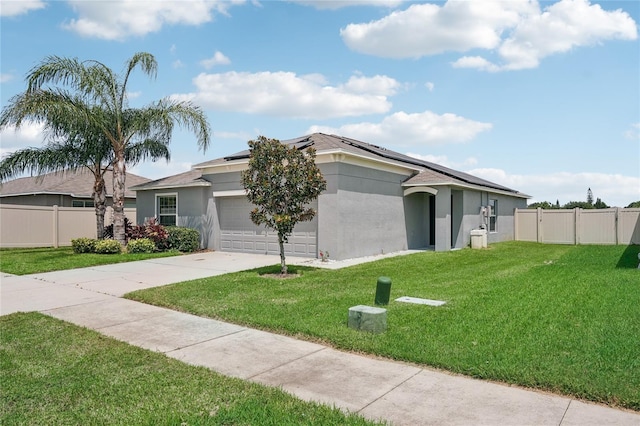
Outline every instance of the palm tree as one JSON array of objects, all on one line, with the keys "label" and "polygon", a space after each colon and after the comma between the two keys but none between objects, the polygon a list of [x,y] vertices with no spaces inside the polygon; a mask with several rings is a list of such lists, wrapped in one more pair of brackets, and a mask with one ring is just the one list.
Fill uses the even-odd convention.
[{"label": "palm tree", "polygon": [[27,77],[28,86],[26,92],[10,100],[11,107],[4,111],[0,117],[0,128],[13,123],[18,128],[25,119],[37,122],[64,121],[64,117],[70,115],[83,119],[90,128],[98,129],[111,146],[113,153],[114,186],[113,191],[114,226],[114,238],[125,245],[124,202],[126,176],[127,150],[136,144],[151,140],[170,141],[175,123],[195,133],[201,149],[206,150],[210,139],[210,128],[203,111],[190,102],[165,98],[141,108],[129,108],[127,96],[127,84],[132,71],[138,67],[149,77],[155,78],[157,71],[157,63],[153,55],[141,51],[127,61],[123,75],[116,74],[104,64],[94,60],[86,61],[55,56],[50,56],[30,71]]},{"label": "palm tree", "polygon": [[[107,193],[104,175],[112,166],[114,157],[112,147],[100,132],[92,131],[72,116],[67,116],[65,122],[56,122],[53,118],[47,121],[45,129],[47,143],[44,147],[22,149],[5,156],[0,163],[0,182],[4,181],[28,171],[33,175],[41,175],[52,172],[74,172],[81,168],[86,168],[91,172],[94,178],[92,195],[96,216],[96,232],[97,238],[102,238],[104,233],[104,218],[106,210],[106,197]],[[168,161],[171,156],[165,141],[149,139],[129,146],[125,155],[128,163],[133,165],[148,158],[155,160],[163,158]]]}]

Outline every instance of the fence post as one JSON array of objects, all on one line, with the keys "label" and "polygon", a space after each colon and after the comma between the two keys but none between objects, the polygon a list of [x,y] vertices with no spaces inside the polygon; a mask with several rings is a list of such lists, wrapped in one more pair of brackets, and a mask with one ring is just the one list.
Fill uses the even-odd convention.
[{"label": "fence post", "polygon": [[515,208],[514,213],[514,240],[516,241],[520,240],[517,238],[519,237],[518,228],[518,217],[519,209],[517,208]]},{"label": "fence post", "polygon": [[621,227],[619,222],[619,218],[620,208],[616,206],[615,211],[614,231],[615,233],[615,245],[618,245],[621,240],[622,240],[621,231]]},{"label": "fence post", "polygon": [[539,207],[536,209],[537,213],[537,228],[536,233],[537,233],[536,237],[538,243],[542,243],[543,241],[543,212],[542,208]]},{"label": "fence post", "polygon": [[581,208],[575,207],[574,210],[574,234],[575,232],[574,239],[574,244],[576,245],[580,244],[581,240],[580,235],[580,230]]},{"label": "fence post", "polygon": [[52,213],[53,215],[53,247],[58,249],[59,245],[59,240],[58,242],[59,236],[59,214],[58,205],[53,205]]}]

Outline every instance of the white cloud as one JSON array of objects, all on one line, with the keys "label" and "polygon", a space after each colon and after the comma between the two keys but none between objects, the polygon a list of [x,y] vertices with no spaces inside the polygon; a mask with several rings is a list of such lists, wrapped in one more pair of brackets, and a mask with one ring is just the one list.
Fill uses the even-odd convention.
[{"label": "white cloud", "polygon": [[396,92],[400,85],[395,79],[385,76],[377,75],[373,77],[357,76],[350,77],[347,83],[342,86],[347,92],[359,94],[365,94],[385,96],[391,96],[396,94]]},{"label": "white cloud", "polygon": [[457,162],[449,160],[447,156],[442,155],[438,156],[434,155],[424,155],[407,152],[406,155],[414,158],[433,163],[440,164],[440,165],[454,169],[462,169],[477,165],[478,161],[475,157],[470,157],[465,159],[461,162]]},{"label": "white cloud", "polygon": [[0,139],[2,142],[0,149],[0,153],[2,156],[20,149],[31,147],[41,147],[45,138],[43,130],[45,125],[28,122],[22,124],[21,128],[17,132],[14,126],[8,126],[0,131]]},{"label": "white cloud", "polygon": [[291,2],[301,4],[299,5],[311,6],[317,9],[323,10],[324,9],[334,10],[346,7],[355,6],[365,6],[388,7],[392,8],[401,4],[404,0],[350,0],[352,1],[344,0],[291,0]]},{"label": "white cloud", "polygon": [[11,81],[14,77],[14,75],[7,73],[4,73],[0,74],[0,83],[3,83]]},{"label": "white cloud", "polygon": [[472,1],[448,2],[441,6],[434,4],[415,4],[403,11],[395,12],[379,20],[363,24],[350,24],[341,30],[341,36],[348,47],[359,52],[385,57],[406,58],[437,54],[449,51],[458,51],[463,52],[474,48],[493,49],[500,44],[502,30],[515,25],[520,18],[520,14],[536,7],[523,0],[506,2],[488,1]]},{"label": "white cloud", "polygon": [[391,107],[388,97],[399,84],[392,79],[385,76],[363,77],[352,78],[346,84],[335,86],[323,84],[324,77],[316,74],[299,76],[291,72],[262,72],[256,73],[234,72],[215,74],[200,73],[193,81],[197,89],[196,93],[172,95],[177,100],[192,100],[204,108],[222,111],[229,111],[295,118],[318,119],[386,113]]},{"label": "white cloud", "polygon": [[209,69],[215,66],[220,65],[227,65],[231,63],[230,59],[220,52],[216,51],[213,57],[201,61],[200,63],[205,69]]},{"label": "white cloud", "polygon": [[78,15],[77,19],[70,20],[64,27],[83,36],[112,40],[124,40],[130,36],[142,36],[146,34],[159,31],[164,25],[175,25],[179,24],[195,26],[212,21],[214,12],[225,14],[231,6],[242,3],[244,1],[218,1],[190,0],[187,7],[184,2],[174,1],[142,1],[126,0],[96,1],[74,0],[69,2]]},{"label": "white cloud", "polygon": [[434,4],[418,4],[400,12],[395,12],[379,20],[364,24],[351,24],[340,31],[344,41],[351,49],[363,53],[385,57],[406,58],[437,54],[449,51],[465,52],[475,49],[488,50],[490,55],[496,53],[499,59],[496,64],[482,56],[464,56],[453,62],[453,66],[459,68],[471,68],[491,72],[535,68],[543,58],[579,47],[599,44],[607,40],[637,40],[637,25],[627,12],[620,10],[606,11],[598,4],[592,4],[587,0],[562,0],[541,10],[537,2],[524,0],[501,1],[487,0],[482,2],[466,1],[449,1],[441,6]]},{"label": "white cloud", "polygon": [[636,123],[631,124],[630,129],[624,132],[624,134],[625,138],[632,140],[639,140],[640,138],[640,122]]},{"label": "white cloud", "polygon": [[364,122],[344,125],[338,128],[318,126],[312,126],[308,133],[319,132],[338,134],[385,146],[420,146],[469,142],[480,132],[487,131],[492,128],[492,124],[475,121],[451,113],[439,114],[428,111],[420,113],[414,113],[398,112],[387,116],[379,123]]},{"label": "white cloud", "polygon": [[170,161],[168,164],[165,159],[154,162],[149,162],[141,163],[133,167],[127,169],[127,173],[130,173],[145,177],[153,180],[162,178],[185,172],[190,170],[193,164],[189,162]]},{"label": "white cloud", "polygon": [[431,93],[434,90],[435,86],[436,85],[432,82],[427,82],[426,84],[425,82],[425,86]]},{"label": "white cloud", "polygon": [[624,207],[633,201],[640,201],[640,177],[625,176],[620,174],[611,174],[592,172],[573,173],[563,172],[535,175],[526,175],[510,174],[501,169],[485,168],[479,168],[466,171],[471,174],[520,191],[533,196],[529,203],[540,201],[547,201],[554,203],[558,200],[562,206],[571,201],[586,201],[587,190],[591,187],[594,198],[599,198],[610,206]]},{"label": "white cloud", "polygon": [[473,68],[484,71],[494,72],[501,71],[500,67],[492,63],[484,58],[477,56],[463,56],[451,64],[455,68]]},{"label": "white cloud", "polygon": [[9,17],[16,16],[27,13],[31,11],[41,9],[46,7],[46,2],[39,0],[27,1],[29,0],[2,0],[0,3],[0,16],[5,17]]},{"label": "white cloud", "polygon": [[172,62],[172,66],[174,69],[183,68],[185,66],[183,62],[179,59]]}]

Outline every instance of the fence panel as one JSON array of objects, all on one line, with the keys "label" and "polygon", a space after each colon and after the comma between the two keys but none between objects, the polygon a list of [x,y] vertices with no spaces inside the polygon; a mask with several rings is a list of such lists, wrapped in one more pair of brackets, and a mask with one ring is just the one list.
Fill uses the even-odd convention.
[{"label": "fence panel", "polygon": [[573,244],[640,244],[640,209],[635,208],[622,209],[618,208],[586,210],[577,208],[572,210],[562,209],[557,210],[529,209],[516,209],[515,214],[516,229],[514,239],[521,241],[536,241],[544,243]]},{"label": "fence panel", "polygon": [[[96,223],[95,208],[80,208],[49,206],[35,206],[0,204],[0,247],[5,248],[16,247],[47,247],[70,246],[72,239],[81,237],[96,238]],[[136,219],[136,208],[125,209],[125,214],[134,224]],[[109,206],[105,215],[105,224],[112,223],[113,211]]]},{"label": "fence panel", "polygon": [[521,241],[538,242],[538,210],[528,209],[523,210],[517,209],[515,217],[515,239]]},{"label": "fence panel", "polygon": [[613,209],[577,210],[579,217],[577,226],[579,239],[576,243],[583,244],[610,244],[615,245],[617,241],[616,222],[617,212],[615,208]]},{"label": "fence panel", "polygon": [[556,244],[574,244],[576,241],[575,215],[574,210],[542,210],[540,222],[540,226],[542,229],[540,242]]},{"label": "fence panel", "polygon": [[640,208],[634,209],[623,209],[619,210],[618,215],[617,229],[618,235],[618,244],[640,244]]}]

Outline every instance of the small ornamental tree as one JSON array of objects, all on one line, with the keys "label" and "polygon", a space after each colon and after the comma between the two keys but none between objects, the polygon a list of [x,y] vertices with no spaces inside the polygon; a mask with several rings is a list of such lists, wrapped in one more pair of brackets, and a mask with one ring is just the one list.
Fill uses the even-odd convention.
[{"label": "small ornamental tree", "polygon": [[298,222],[311,220],[317,212],[307,205],[321,194],[326,188],[326,182],[315,162],[315,151],[312,147],[303,152],[294,147],[288,147],[276,139],[269,139],[261,135],[257,140],[249,140],[250,156],[248,169],[242,172],[242,182],[250,202],[256,206],[251,212],[251,221],[257,225],[263,225],[277,232],[279,245],[281,264],[281,274],[287,274],[287,267],[285,262],[284,245]]}]

